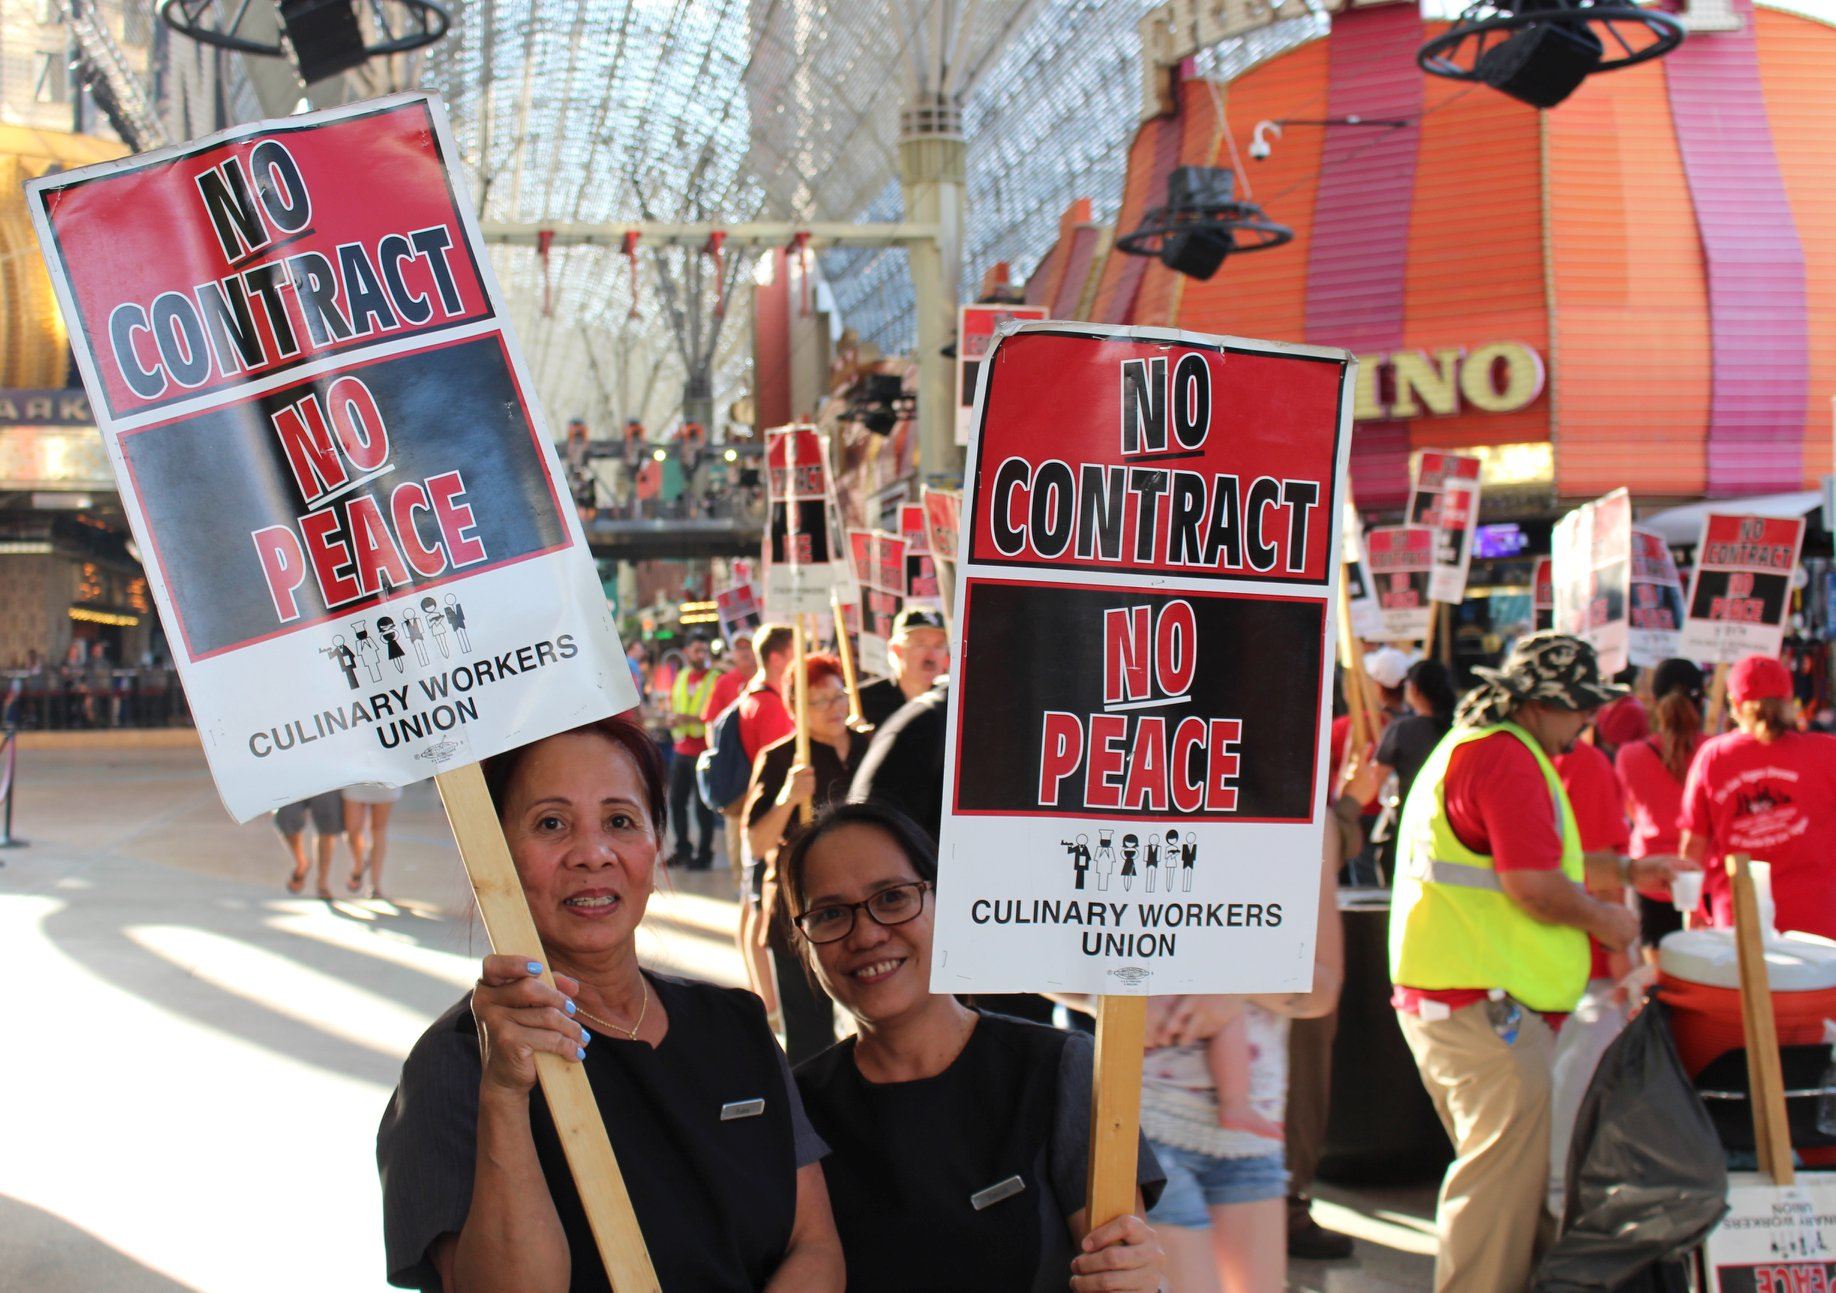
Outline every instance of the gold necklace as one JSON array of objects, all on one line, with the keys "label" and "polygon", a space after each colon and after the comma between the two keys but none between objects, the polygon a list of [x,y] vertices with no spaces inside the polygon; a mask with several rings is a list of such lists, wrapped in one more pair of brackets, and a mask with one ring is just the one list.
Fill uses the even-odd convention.
[{"label": "gold necklace", "polygon": [[598,1017],[576,1003],[576,1013],[590,1022],[616,1033],[623,1034],[627,1040],[636,1040],[647,1012],[649,996],[647,979],[640,975],[640,981],[643,993],[641,1006],[636,1021],[629,1029]]}]

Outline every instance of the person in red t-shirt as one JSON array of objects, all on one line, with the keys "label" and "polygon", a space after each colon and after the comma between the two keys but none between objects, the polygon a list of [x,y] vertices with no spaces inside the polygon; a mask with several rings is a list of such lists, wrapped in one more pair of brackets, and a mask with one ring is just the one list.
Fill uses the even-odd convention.
[{"label": "person in red t-shirt", "polygon": [[1792,679],[1782,663],[1771,657],[1751,656],[1734,666],[1728,678],[1728,695],[1739,729],[1705,742],[1691,766],[1683,797],[1681,853],[1686,862],[1705,867],[1704,892],[1714,925],[1733,924],[1731,890],[1722,860],[1736,851],[1770,864],[1777,928],[1836,938],[1836,736],[1797,732],[1792,725]]},{"label": "person in red t-shirt", "polygon": [[[1544,1213],[1551,1134],[1553,1022],[1538,1012],[1570,1010],[1584,985],[1584,966],[1542,927],[1571,926],[1617,951],[1633,943],[1638,921],[1626,907],[1594,898],[1564,870],[1566,791],[1546,774],[1537,753],[1554,757],[1569,751],[1599,706],[1624,693],[1602,682],[1592,647],[1570,636],[1545,631],[1520,639],[1500,670],[1476,670],[1484,682],[1460,702],[1452,732],[1421,769],[1403,812],[1391,928],[1392,1003],[1424,1084],[1457,1151],[1440,1191],[1434,1288],[1437,1293],[1499,1293],[1528,1286]],[[1617,854],[1587,859],[1617,882],[1621,871]]]},{"label": "person in red t-shirt", "polygon": [[[1582,848],[1586,853],[1617,856],[1625,851],[1629,836],[1623,793],[1611,760],[1594,744],[1583,738],[1552,760],[1573,809]],[[1590,939],[1592,961],[1589,980],[1622,979],[1631,967],[1624,953],[1610,952],[1597,939]],[[1623,892],[1615,885],[1594,892],[1610,901],[1623,901]]]},{"label": "person in red t-shirt", "polygon": [[[1615,762],[1630,819],[1629,852],[1633,859],[1678,854],[1684,785],[1693,759],[1702,742],[1702,672],[1692,661],[1668,658],[1655,669],[1652,680],[1654,730],[1650,735],[1621,744]],[[1661,938],[1681,928],[1682,920],[1666,890],[1646,890],[1637,894],[1641,923],[1641,940],[1647,959],[1654,961]]]},{"label": "person in red t-shirt", "polygon": [[[784,624],[764,624],[753,632],[752,647],[759,663],[751,682],[736,703],[739,707],[738,725],[742,748],[756,771],[758,757],[765,748],[795,731],[795,721],[782,700],[783,679],[795,656],[794,629]],[[764,868],[745,844],[745,833],[740,830],[744,873],[741,884],[737,945],[748,974],[749,985],[765,1004],[769,1015],[778,1010],[772,966],[767,949],[768,926],[761,913]]]}]

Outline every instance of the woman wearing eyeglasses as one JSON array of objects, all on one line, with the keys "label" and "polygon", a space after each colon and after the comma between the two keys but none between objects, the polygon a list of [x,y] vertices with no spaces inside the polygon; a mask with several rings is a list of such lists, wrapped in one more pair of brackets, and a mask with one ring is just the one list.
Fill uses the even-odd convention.
[{"label": "woman wearing eyeglasses", "polygon": [[[869,741],[848,727],[849,708],[840,659],[826,652],[806,656],[810,763],[797,763],[795,734],[764,747],[757,757],[744,809],[752,858],[765,868],[761,905],[781,1011],[786,1050],[793,1065],[820,1053],[835,1042],[833,1005],[805,976],[777,898],[779,886],[775,860],[782,844],[795,830],[800,807],[808,803],[814,811],[845,798]],[[799,684],[793,669],[786,673],[794,713],[794,690]]]},{"label": "woman wearing eyeglasses", "polygon": [[[834,807],[794,840],[780,861],[781,884],[814,977],[855,1018],[858,1034],[795,1070],[807,1112],[832,1153],[822,1162],[846,1259],[848,1288],[885,1293],[1012,1293],[1108,1290],[1149,1293],[1161,1286],[1163,1257],[1153,1231],[1136,1215],[1091,1230],[1084,1215],[1093,1048],[1087,1036],[973,1010],[952,996],[929,991],[936,856],[923,831],[892,808],[872,802]],[[1137,1211],[1143,1214],[1165,1179],[1144,1141],[1139,1153]]]}]

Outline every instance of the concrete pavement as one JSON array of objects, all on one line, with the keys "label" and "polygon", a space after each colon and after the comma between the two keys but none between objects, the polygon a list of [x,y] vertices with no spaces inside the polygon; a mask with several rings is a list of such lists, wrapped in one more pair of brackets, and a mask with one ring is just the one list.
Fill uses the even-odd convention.
[{"label": "concrete pavement", "polygon": [[[395,813],[385,883],[393,904],[341,899],[349,858],[340,845],[333,870],[336,903],[286,895],[287,856],[267,821],[235,826],[224,813],[195,744],[164,747],[37,747],[22,752],[15,829],[31,846],[0,853],[0,939],[13,985],[0,1016],[7,1058],[0,1073],[0,1293],[168,1293],[172,1290],[382,1290],[385,1286],[373,1141],[377,1120],[412,1040],[472,982],[486,941],[432,786],[412,787]],[[1385,1291],[1426,1285],[1421,1190],[1390,1199],[1348,1194],[1322,1206],[1321,1219],[1369,1239],[1353,1264],[1295,1269],[1294,1288]],[[729,885],[720,873],[680,877],[654,901],[643,938],[649,964],[717,981],[737,982]]]}]

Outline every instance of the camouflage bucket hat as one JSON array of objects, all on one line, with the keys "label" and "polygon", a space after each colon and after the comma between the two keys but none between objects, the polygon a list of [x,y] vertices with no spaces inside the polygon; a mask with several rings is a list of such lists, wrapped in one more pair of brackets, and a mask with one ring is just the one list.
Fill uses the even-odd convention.
[{"label": "camouflage bucket hat", "polygon": [[1545,630],[1519,639],[1499,669],[1477,668],[1473,672],[1484,681],[1463,699],[1455,721],[1462,726],[1487,725],[1501,721],[1517,704],[1536,702],[1575,711],[1594,709],[1628,694],[1628,689],[1606,682],[1601,676],[1596,654],[1591,645],[1571,635]]}]

